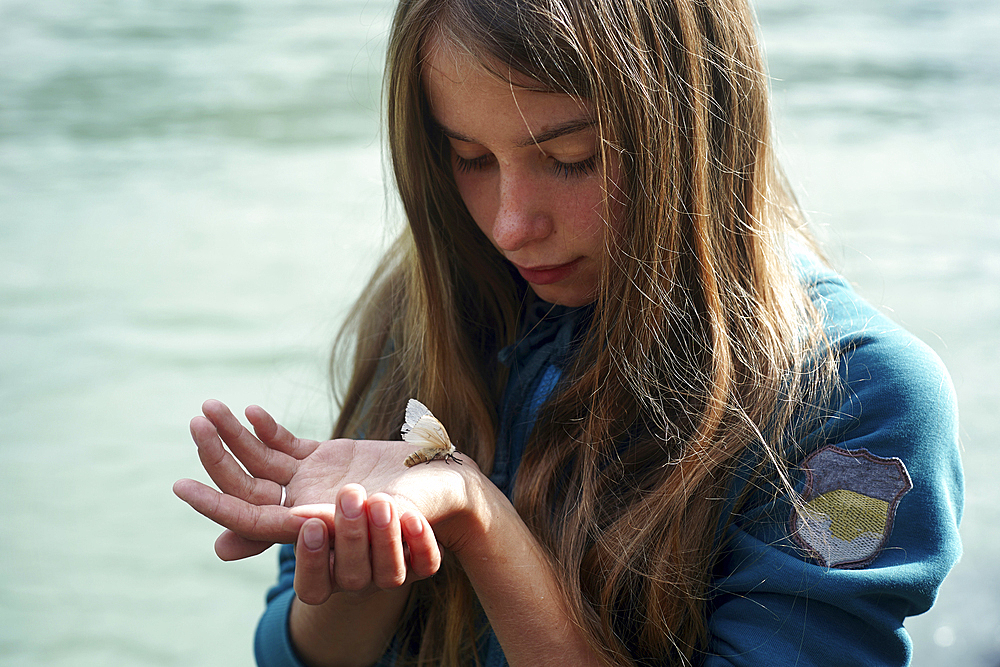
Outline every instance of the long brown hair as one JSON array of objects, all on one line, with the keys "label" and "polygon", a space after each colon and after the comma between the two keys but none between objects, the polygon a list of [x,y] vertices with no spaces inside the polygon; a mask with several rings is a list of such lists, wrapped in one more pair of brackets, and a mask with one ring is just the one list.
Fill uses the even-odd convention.
[{"label": "long brown hair", "polygon": [[[453,184],[448,146],[432,123],[420,71],[429,39],[443,40],[468,52],[499,77],[513,69],[552,91],[587,99],[594,109],[602,161],[621,160],[622,177],[611,192],[624,212],[608,238],[608,254],[589,329],[564,380],[537,420],[518,473],[514,505],[553,559],[577,622],[609,664],[686,664],[706,640],[704,609],[712,566],[721,545],[717,537],[738,468],[787,489],[783,474],[789,452],[789,431],[833,376],[818,317],[796,275],[789,247],[810,242],[771,153],[766,79],[749,8],[743,0],[401,0],[393,23],[386,70],[387,132],[394,176],[408,224],[362,296],[342,340],[356,340],[355,361],[335,434],[393,437],[408,396],[419,396],[447,425],[459,447],[488,473],[493,461],[497,408],[506,376],[495,354],[513,339],[527,288],[471,220]],[[478,627],[474,593],[455,562],[448,561],[440,575],[417,586],[405,624],[418,662],[453,665],[472,663]]]}]

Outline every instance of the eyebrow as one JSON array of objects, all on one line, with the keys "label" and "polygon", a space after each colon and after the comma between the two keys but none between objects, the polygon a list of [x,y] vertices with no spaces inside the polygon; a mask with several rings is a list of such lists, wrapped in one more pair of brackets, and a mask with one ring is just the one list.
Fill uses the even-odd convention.
[{"label": "eyebrow", "polygon": [[[520,148],[536,145],[567,135],[572,134],[591,128],[596,124],[589,118],[580,118],[558,124],[536,135],[532,135],[527,139],[515,144]],[[435,120],[435,124],[445,136],[463,142],[477,144],[477,140],[473,139],[444,126]]]}]

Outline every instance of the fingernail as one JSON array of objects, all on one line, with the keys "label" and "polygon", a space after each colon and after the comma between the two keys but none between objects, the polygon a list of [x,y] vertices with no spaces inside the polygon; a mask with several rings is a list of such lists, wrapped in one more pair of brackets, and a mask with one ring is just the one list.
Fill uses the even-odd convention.
[{"label": "fingernail", "polygon": [[323,545],[323,530],[321,525],[317,522],[307,522],[303,528],[303,540],[306,547],[312,551],[318,551]]},{"label": "fingernail", "polygon": [[371,519],[375,526],[379,528],[384,528],[388,526],[391,520],[391,508],[389,503],[384,501],[381,501],[370,504],[369,509]]},{"label": "fingernail", "polygon": [[411,515],[405,519],[405,524],[406,532],[412,536],[416,537],[423,532],[423,523],[419,517]]},{"label": "fingernail", "polygon": [[348,493],[341,498],[341,509],[345,517],[349,519],[357,519],[362,515],[363,509],[363,502],[360,496],[354,493]]}]

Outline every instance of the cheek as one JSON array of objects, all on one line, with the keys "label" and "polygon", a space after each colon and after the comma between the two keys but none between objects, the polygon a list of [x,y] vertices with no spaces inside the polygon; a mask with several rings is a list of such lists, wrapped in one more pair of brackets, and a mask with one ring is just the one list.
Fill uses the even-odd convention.
[{"label": "cheek", "polygon": [[586,188],[582,188],[565,198],[565,210],[568,221],[567,226],[571,236],[582,241],[587,240],[594,244],[602,242],[608,226],[614,226],[616,219],[621,216],[612,200],[606,205],[603,190],[603,185],[600,180],[595,178],[592,184],[588,183]]},{"label": "cheek", "polygon": [[458,193],[477,226],[486,234],[491,226],[489,222],[494,218],[496,203],[490,194],[493,190],[484,182],[482,177],[474,174],[468,174],[455,170],[454,178]]}]

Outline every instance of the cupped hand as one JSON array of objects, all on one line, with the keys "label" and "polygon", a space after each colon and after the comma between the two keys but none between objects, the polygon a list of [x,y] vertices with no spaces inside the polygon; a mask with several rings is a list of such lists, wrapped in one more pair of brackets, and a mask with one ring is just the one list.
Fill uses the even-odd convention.
[{"label": "cupped hand", "polygon": [[[179,480],[173,491],[194,509],[227,529],[216,542],[216,552],[226,561],[258,554],[275,543],[295,543],[300,567],[304,565],[300,553],[309,553],[308,561],[317,569],[324,551],[332,541],[331,587],[350,590],[399,582],[402,549],[413,574],[429,576],[441,560],[431,523],[447,520],[468,505],[468,479],[479,474],[476,465],[465,456],[461,467],[440,462],[408,468],[402,463],[415,446],[405,442],[339,440],[319,441],[296,438],[261,408],[253,406],[245,411],[256,435],[250,433],[221,401],[207,401],[203,406],[204,417],[193,418],[190,429],[204,467],[221,492],[193,480]],[[288,494],[282,507],[282,486]]]}]

